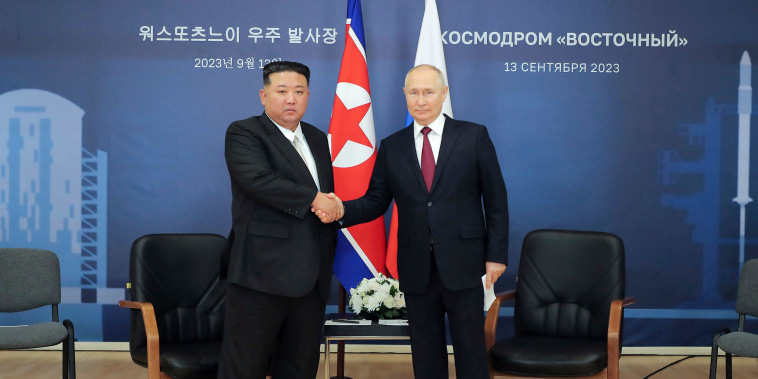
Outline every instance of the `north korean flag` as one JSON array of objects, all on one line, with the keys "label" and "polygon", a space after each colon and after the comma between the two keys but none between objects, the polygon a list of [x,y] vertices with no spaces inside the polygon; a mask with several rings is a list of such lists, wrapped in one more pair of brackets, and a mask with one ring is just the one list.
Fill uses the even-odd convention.
[{"label": "north korean flag", "polygon": [[[345,46],[339,74],[329,131],[329,136],[335,184],[335,192],[342,200],[350,200],[362,196],[367,189],[376,157],[377,143],[375,136],[365,45],[364,33],[360,0],[348,0]],[[345,289],[355,288],[362,279],[374,277],[379,273],[387,274],[385,266],[386,240],[384,216],[371,222],[346,228],[340,231],[333,270]]]}]

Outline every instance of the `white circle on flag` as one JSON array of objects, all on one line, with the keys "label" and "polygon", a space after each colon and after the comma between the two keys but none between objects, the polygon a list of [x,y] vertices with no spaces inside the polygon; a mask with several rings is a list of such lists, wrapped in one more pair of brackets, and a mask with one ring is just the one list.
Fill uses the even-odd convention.
[{"label": "white circle on flag", "polygon": [[[337,154],[332,163],[334,167],[343,168],[353,167],[361,164],[371,157],[376,147],[376,143],[372,105],[370,105],[366,113],[358,125],[370,142],[372,146],[370,147],[348,140],[343,147]],[[348,110],[367,104],[371,103],[370,94],[362,87],[352,83],[342,82],[337,84],[336,95]],[[331,133],[329,136],[331,145]]]}]

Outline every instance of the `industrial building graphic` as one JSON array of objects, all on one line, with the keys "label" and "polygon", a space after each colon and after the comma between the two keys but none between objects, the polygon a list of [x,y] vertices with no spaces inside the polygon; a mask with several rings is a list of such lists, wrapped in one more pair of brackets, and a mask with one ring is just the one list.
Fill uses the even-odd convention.
[{"label": "industrial building graphic", "polygon": [[82,147],[82,124],[84,110],[63,97],[46,91],[34,89],[20,89],[0,95],[0,201],[0,247],[27,247],[51,250],[57,254],[61,262],[62,304],[112,304],[124,295],[123,289],[108,289],[106,284],[107,260],[107,153],[103,151],[90,152]]}]

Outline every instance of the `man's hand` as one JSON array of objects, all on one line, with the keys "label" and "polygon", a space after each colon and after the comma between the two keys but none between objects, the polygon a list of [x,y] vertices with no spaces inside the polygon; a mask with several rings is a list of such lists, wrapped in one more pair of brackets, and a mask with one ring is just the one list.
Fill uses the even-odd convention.
[{"label": "man's hand", "polygon": [[322,222],[327,223],[333,222],[342,218],[344,214],[344,207],[341,200],[333,193],[326,194],[319,192],[311,206],[311,211],[316,214]]},{"label": "man's hand", "polygon": [[502,275],[506,268],[505,264],[493,262],[486,262],[486,288],[489,289],[498,279]]},{"label": "man's hand", "polygon": [[333,199],[338,203],[338,207],[339,211],[338,215],[335,220],[339,220],[343,218],[344,214],[344,205],[342,201],[337,195],[332,192],[332,193],[327,194],[327,198]]}]

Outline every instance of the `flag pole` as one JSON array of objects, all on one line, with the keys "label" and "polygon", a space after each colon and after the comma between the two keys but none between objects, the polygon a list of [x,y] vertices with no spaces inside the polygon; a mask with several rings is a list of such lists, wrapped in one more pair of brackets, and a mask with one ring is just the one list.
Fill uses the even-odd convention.
[{"label": "flag pole", "polygon": [[[331,379],[352,379],[352,378],[344,376],[344,366],[345,344],[345,340],[339,340],[337,346],[338,344],[337,359],[337,371],[336,376],[331,377]],[[343,285],[340,284],[339,289],[338,308],[338,312],[342,314],[346,313],[346,302],[347,294],[346,290]]]}]

